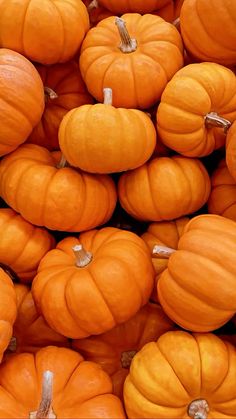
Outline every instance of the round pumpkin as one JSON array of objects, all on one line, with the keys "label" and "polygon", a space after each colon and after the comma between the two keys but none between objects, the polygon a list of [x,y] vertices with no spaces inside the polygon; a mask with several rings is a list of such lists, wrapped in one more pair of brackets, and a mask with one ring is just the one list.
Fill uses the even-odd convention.
[{"label": "round pumpkin", "polygon": [[156,339],[162,334],[172,329],[174,325],[167,317],[159,305],[148,303],[131,319],[109,331],[98,336],[92,336],[88,338],[75,340],[72,343],[72,348],[79,351],[83,355],[85,359],[100,364],[105,371],[109,374],[113,382],[114,393],[121,398],[123,397],[123,386],[125,378],[128,374],[130,365],[133,357],[146,343]]},{"label": "round pumpkin", "polygon": [[202,61],[212,61],[224,65],[236,65],[236,35],[235,31],[236,19],[236,2],[229,0],[215,0],[213,2],[202,0],[185,0],[182,8],[180,17],[181,33],[186,47],[194,56]]},{"label": "round pumpkin", "polygon": [[[0,114],[0,157],[16,149],[21,144],[26,141],[32,130],[39,122],[44,109],[44,96],[43,85],[39,75],[34,66],[23,56],[13,51],[2,48],[0,50],[0,93],[1,97]],[[1,11],[0,13],[0,21],[1,19]]]},{"label": "round pumpkin", "polygon": [[112,384],[108,375],[104,372],[100,366],[94,363],[84,361],[81,355],[71,349],[49,346],[39,350],[36,354],[28,353],[17,354],[7,359],[0,367],[0,417],[5,418],[17,418],[21,419],[30,418],[49,418],[53,419],[66,418],[76,419],[81,418],[124,419],[125,415],[120,400],[112,394]]},{"label": "round pumpkin", "polygon": [[72,109],[85,104],[93,103],[93,99],[88,93],[79,71],[78,63],[74,60],[63,64],[57,64],[50,66],[37,65],[36,67],[41,77],[44,86],[45,98],[45,109],[41,121],[33,130],[30,136],[28,137],[27,142],[43,146],[51,150],[55,150],[59,149],[58,136],[58,131],[60,123],[66,113]]},{"label": "round pumpkin", "polygon": [[48,65],[65,62],[71,59],[78,51],[85,35],[89,28],[89,18],[87,10],[85,6],[81,0],[52,0],[6,0],[0,0],[0,46],[11,49],[20,53],[33,61]]},{"label": "round pumpkin", "polygon": [[157,110],[157,127],[159,136],[165,145],[183,155],[190,157],[198,157],[208,155],[225,144],[227,131],[232,123],[236,118],[236,78],[233,72],[229,69],[218,64],[202,62],[204,63],[198,63],[190,64],[178,71],[167,85],[162,95],[160,103]]},{"label": "round pumpkin", "polygon": [[124,171],[138,167],[145,163],[149,159],[152,154],[156,144],[156,131],[154,125],[151,120],[144,112],[134,109],[116,108],[112,106],[112,90],[108,88],[104,88],[104,104],[87,105],[81,106],[72,110],[65,115],[61,123],[59,131],[59,140],[60,148],[68,163],[87,172],[104,174]]},{"label": "round pumpkin", "polygon": [[55,230],[71,232],[77,232],[90,229],[104,223],[110,219],[116,204],[116,189],[113,181],[108,175],[99,175],[95,176],[67,167],[61,167],[54,159],[52,154],[46,148],[31,144],[25,144],[9,155],[3,158],[0,164],[0,195],[14,210],[18,212],[28,221],[35,225],[44,226],[50,229]]},{"label": "round pumpkin", "polygon": [[103,102],[103,88],[110,87],[113,91],[113,105],[117,107],[147,109],[158,101],[167,83],[183,65],[183,48],[180,34],[174,26],[157,16],[149,14],[142,16],[136,13],[124,14],[121,18],[109,17],[99,22],[97,26],[89,30],[84,40],[81,48],[80,63],[81,74],[89,91],[99,102]]},{"label": "round pumpkin", "polygon": [[98,0],[99,4],[100,5],[111,11],[112,13],[116,15],[120,15],[124,13],[138,13],[143,14],[150,13],[157,9],[161,8],[170,2],[170,0],[145,0],[147,1],[139,0],[134,0],[130,1],[126,0]]},{"label": "round pumpkin", "polygon": [[131,216],[140,220],[151,221],[155,221],[172,220],[194,212],[201,208],[206,202],[210,193],[210,178],[203,164],[198,159],[189,159],[178,155],[173,157],[166,157],[154,158],[147,163],[140,167],[122,174],[119,180],[118,187],[119,200],[122,206]]},{"label": "round pumpkin", "polygon": [[[161,275],[157,284],[159,300],[164,310],[171,319],[183,328],[197,332],[206,332],[214,330],[220,327],[233,317],[236,311],[236,267],[234,261],[236,249],[236,222],[217,215],[208,214],[195,217],[187,224],[179,241],[177,251],[171,250],[167,268]],[[158,247],[153,250],[158,252]]]},{"label": "round pumpkin", "polygon": [[134,233],[110,227],[99,230],[92,230],[81,234],[79,238],[69,237],[62,240],[54,250],[48,252],[42,259],[32,285],[32,293],[38,309],[50,326],[59,333],[74,339],[82,338],[94,334],[101,334],[126,321],[138,312],[141,307],[147,303],[153,287],[154,271],[149,252],[143,240]]},{"label": "round pumpkin", "polygon": [[229,171],[231,175],[234,179],[236,182],[236,123],[233,123],[229,130],[227,134],[226,147],[226,163]]},{"label": "round pumpkin", "polygon": [[236,350],[234,346],[212,334],[196,334],[192,335],[183,331],[169,331],[160,337],[157,341],[148,343],[135,355],[132,362],[129,375],[125,381],[124,390],[124,398],[127,415],[129,419],[152,418],[184,418],[205,419],[234,418],[236,414],[236,390],[235,386],[236,368]]},{"label": "round pumpkin", "polygon": [[14,285],[9,275],[0,267],[0,338],[1,336],[0,343],[0,361],[1,363],[4,352],[7,348],[11,338],[12,337],[13,325],[15,321],[17,313],[16,294],[14,289]]}]

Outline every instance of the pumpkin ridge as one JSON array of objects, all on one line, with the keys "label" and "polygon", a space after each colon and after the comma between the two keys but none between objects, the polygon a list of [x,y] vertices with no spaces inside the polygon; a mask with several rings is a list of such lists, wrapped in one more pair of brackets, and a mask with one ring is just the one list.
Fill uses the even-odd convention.
[{"label": "pumpkin ridge", "polygon": [[152,182],[151,181],[151,177],[149,172],[149,168],[147,167],[144,168],[147,170],[145,170],[147,177],[147,182],[149,189],[150,193],[149,195],[152,201],[153,205],[153,207],[155,211],[158,215],[158,216],[162,221],[163,217],[159,209],[154,197],[156,195],[153,192]]},{"label": "pumpkin ridge", "polygon": [[[188,177],[188,171],[185,172],[183,169],[182,165],[179,162],[179,158],[177,157],[175,158],[174,156],[173,161],[177,166],[178,166],[181,171],[183,176],[186,180],[187,181],[186,183],[188,186],[189,191],[188,195],[190,199],[187,205],[187,207],[191,207],[192,209],[193,201],[193,197],[191,191],[191,183],[189,178]],[[205,196],[205,193],[204,194]]]},{"label": "pumpkin ridge", "polygon": [[[230,359],[230,353],[228,345],[225,344],[224,340],[221,341],[224,343],[224,344],[227,350],[227,354],[228,354],[227,358],[228,364],[228,368],[226,373],[223,378],[219,384],[213,391],[216,392],[224,383],[224,382],[228,375],[230,370],[230,361],[229,363]],[[236,397],[232,398],[235,399],[235,398]],[[215,402],[214,403],[215,405]]]},{"label": "pumpkin ridge", "polygon": [[[29,119],[31,115],[35,115],[33,113],[29,113],[29,115],[25,115],[27,114],[20,108],[19,109],[18,103],[16,100],[14,104],[13,100],[12,102],[9,95],[7,99],[5,99],[2,97],[1,96],[0,100],[5,103],[12,108],[14,108],[14,112],[17,112],[27,121],[31,128],[31,130],[33,129],[33,125],[31,120]],[[21,143],[22,144],[24,141],[21,142]],[[28,77],[28,74],[27,75]]]},{"label": "pumpkin ridge", "polygon": [[24,52],[23,56],[24,55],[26,55],[26,50],[24,46],[24,37],[25,25],[27,13],[30,6],[31,0],[28,0],[28,4],[27,2],[26,7],[23,17],[21,24],[22,28],[21,33],[21,37],[20,35],[22,49]]},{"label": "pumpkin ridge", "polygon": [[13,263],[12,261],[13,266],[14,265],[17,264],[18,259],[21,257],[25,250],[25,248],[29,240],[33,239],[32,238],[37,232],[36,228],[33,228],[33,225],[31,229],[31,234],[25,237],[25,243],[22,242],[22,245],[19,253],[16,258],[15,256]]},{"label": "pumpkin ridge", "polygon": [[62,45],[61,52],[57,59],[57,62],[61,62],[61,60],[63,56],[65,50],[65,46],[66,42],[65,35],[64,23],[60,12],[58,7],[57,6],[55,1],[53,0],[51,0],[51,4],[55,7],[53,8],[57,10],[56,11],[59,17],[60,23],[61,21],[62,33]]},{"label": "pumpkin ridge", "polygon": [[[52,169],[50,179],[45,185],[43,197],[41,196],[42,203],[43,202],[47,202],[47,199],[50,187],[51,187],[52,182],[56,175],[57,175],[58,171],[55,167],[52,167],[53,171]],[[41,207],[41,211],[40,218],[42,220],[42,224],[46,226],[45,220],[47,215],[46,213],[48,212],[47,203],[46,205]]]}]

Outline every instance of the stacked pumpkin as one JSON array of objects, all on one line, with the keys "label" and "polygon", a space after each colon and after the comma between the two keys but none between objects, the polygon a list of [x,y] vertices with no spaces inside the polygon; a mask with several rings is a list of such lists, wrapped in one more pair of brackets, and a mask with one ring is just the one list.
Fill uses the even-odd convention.
[{"label": "stacked pumpkin", "polygon": [[234,71],[236,64],[235,32],[236,6],[229,0],[215,0],[213,13],[209,0],[63,0],[59,2],[48,0],[0,0],[0,84],[1,88],[0,117],[0,228],[0,418],[173,418],[234,418],[236,414],[236,351],[235,347],[236,279],[235,257],[236,251],[236,77]]}]

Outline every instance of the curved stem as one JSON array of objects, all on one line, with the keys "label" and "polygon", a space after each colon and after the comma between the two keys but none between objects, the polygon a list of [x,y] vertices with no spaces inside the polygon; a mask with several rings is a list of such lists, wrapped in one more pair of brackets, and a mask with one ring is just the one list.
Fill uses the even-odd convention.
[{"label": "curved stem", "polygon": [[59,162],[56,167],[59,169],[60,169],[64,168],[67,164],[67,162],[63,154],[62,154],[61,158]]},{"label": "curved stem", "polygon": [[220,116],[215,112],[209,112],[205,117],[205,124],[207,128],[211,128],[216,127],[223,128],[224,132],[226,133],[230,127],[231,126],[231,122],[228,120]]},{"label": "curved stem", "polygon": [[180,30],[180,17],[179,17],[175,19],[172,23],[176,28],[179,32]]},{"label": "curved stem", "polygon": [[137,48],[137,43],[136,39],[131,39],[131,38],[126,27],[125,21],[122,18],[116,17],[115,24],[117,25],[121,39],[121,43],[119,47],[122,52],[125,53],[129,53],[134,52]]},{"label": "curved stem", "polygon": [[45,86],[44,89],[44,91],[46,98],[49,98],[53,100],[57,98],[58,98],[58,96],[56,92],[52,89],[49,87]]},{"label": "curved stem", "polygon": [[82,245],[75,245],[72,249],[75,255],[76,259],[76,263],[75,263],[77,267],[81,268],[86,266],[91,262],[92,258],[93,257],[91,253],[86,251],[83,247]]},{"label": "curved stem", "polygon": [[152,252],[153,255],[158,257],[158,256],[162,258],[169,258],[176,250],[172,248],[165,246],[163,246],[155,245]]},{"label": "curved stem", "polygon": [[188,410],[188,415],[194,419],[207,419],[207,415],[209,412],[209,406],[206,400],[204,399],[198,399],[200,400],[195,400],[189,405]]},{"label": "curved stem", "polygon": [[17,338],[13,336],[12,337],[9,344],[7,348],[7,351],[9,351],[13,353],[15,353],[17,349]]},{"label": "curved stem", "polygon": [[53,374],[51,371],[47,371],[43,373],[42,386],[42,394],[40,404],[38,410],[34,412],[30,412],[29,418],[32,419],[56,419],[56,416],[53,411],[52,407],[53,385]]},{"label": "curved stem", "polygon": [[103,89],[104,99],[103,104],[108,105],[112,105],[112,100],[113,98],[112,93],[113,95],[112,89],[107,87]]},{"label": "curved stem", "polygon": [[98,2],[97,0],[95,0],[91,1],[91,2],[87,7],[88,12],[89,12],[95,8],[98,8],[99,7]]},{"label": "curved stem", "polygon": [[132,350],[128,351],[126,351],[121,354],[121,361],[120,359],[122,367],[123,368],[130,368],[131,363],[133,358],[137,352],[138,351]]}]

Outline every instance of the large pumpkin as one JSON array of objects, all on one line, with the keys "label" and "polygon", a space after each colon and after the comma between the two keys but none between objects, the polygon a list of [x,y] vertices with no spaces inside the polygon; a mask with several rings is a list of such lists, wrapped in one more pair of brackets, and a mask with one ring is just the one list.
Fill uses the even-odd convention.
[{"label": "large pumpkin", "polygon": [[62,418],[81,419],[85,418],[92,419],[98,418],[99,419],[124,419],[125,415],[120,400],[112,394],[112,384],[110,378],[102,369],[99,365],[91,362],[85,362],[80,354],[70,349],[49,346],[40,350],[35,354],[29,353],[16,354],[8,359],[0,366],[0,418],[24,419],[29,418],[45,418],[58,419]]},{"label": "large pumpkin", "polygon": [[144,112],[134,109],[116,108],[112,106],[112,90],[108,88],[104,88],[104,104],[87,105],[81,106],[72,110],[65,115],[60,126],[59,133],[59,140],[60,148],[68,163],[87,172],[96,173],[111,173],[124,171],[138,167],[145,163],[151,156],[156,144],[156,131],[154,125],[151,120]]},{"label": "large pumpkin", "polygon": [[131,216],[140,220],[155,221],[172,220],[194,212],[203,206],[207,201],[210,191],[210,178],[203,164],[198,159],[190,159],[178,156],[170,158],[166,157],[155,158],[139,168],[124,173],[119,179],[118,188],[119,199],[122,206]]},{"label": "large pumpkin", "polygon": [[130,12],[143,14],[150,13],[157,9],[161,8],[170,2],[170,0],[145,0],[147,1],[139,0],[134,0],[130,1],[126,0],[98,0],[99,5],[100,5],[111,11],[112,13],[116,15],[120,15],[124,13],[130,13]]},{"label": "large pumpkin", "polygon": [[17,314],[16,295],[13,283],[9,275],[0,267],[0,363],[4,352],[8,346],[9,343],[12,336],[13,326]]},{"label": "large pumpkin", "polygon": [[69,237],[58,243],[57,248],[51,251],[42,259],[36,276],[33,281],[32,288],[33,297],[40,312],[51,327],[59,333],[72,338],[82,338],[94,334],[101,334],[126,321],[138,312],[141,307],[147,303],[153,287],[154,271],[148,249],[142,239],[133,233],[109,227],[98,230],[92,230],[81,234],[79,238]]},{"label": "large pumpkin", "polygon": [[61,0],[57,1],[45,0],[0,0],[0,47],[9,48],[18,52],[25,56],[31,60],[44,64],[53,64],[70,60],[77,52],[86,33],[89,28],[89,18],[87,10],[85,6],[81,0]]},{"label": "large pumpkin", "polygon": [[226,163],[229,171],[231,175],[234,179],[236,182],[236,123],[233,123],[229,130],[227,135],[226,148]]},{"label": "large pumpkin", "polygon": [[195,157],[206,156],[216,149],[224,145],[226,138],[226,133],[231,124],[236,118],[236,78],[234,73],[227,68],[218,64],[205,62],[201,63],[190,64],[178,71],[167,85],[162,95],[160,104],[157,111],[157,126],[159,135],[165,145],[179,153],[189,157]]},{"label": "large pumpkin", "polygon": [[116,192],[114,183],[110,177],[105,175],[93,175],[77,171],[68,167],[60,167],[54,159],[52,154],[46,148],[31,144],[25,144],[3,159],[0,164],[0,195],[14,210],[18,212],[28,221],[35,225],[44,226],[52,230],[71,231],[80,231],[89,229],[104,223],[110,219],[116,204]]},{"label": "large pumpkin", "polygon": [[125,408],[129,419],[152,418],[207,419],[207,417],[214,419],[224,418],[231,419],[236,418],[236,388],[235,384],[236,370],[236,350],[234,346],[212,334],[196,334],[192,335],[183,331],[170,331],[161,336],[157,341],[146,344],[135,356],[131,364],[130,373],[125,382],[124,389]]},{"label": "large pumpkin", "polygon": [[172,78],[176,71],[183,66],[183,47],[180,35],[175,27],[158,16],[149,14],[142,16],[136,13],[124,14],[121,18],[110,17],[103,20],[94,28],[90,29],[85,38],[82,45],[80,59],[80,65],[81,73],[89,91],[99,102],[103,102],[103,89],[109,86],[113,91],[113,103],[115,107],[136,108],[149,108],[158,101],[168,81]]},{"label": "large pumpkin", "polygon": [[130,365],[133,357],[146,343],[157,339],[160,335],[173,328],[173,323],[167,317],[159,305],[149,303],[136,313],[136,315],[126,322],[105,333],[98,336],[91,336],[90,338],[74,340],[72,344],[73,349],[77,350],[83,355],[86,360],[93,361],[100,364],[105,371],[110,375],[113,382],[114,393],[121,398],[123,397],[123,386],[125,378],[128,374]]},{"label": "large pumpkin", "polygon": [[[14,150],[27,139],[33,129],[39,122],[44,109],[44,96],[43,85],[39,75],[34,66],[25,57],[13,51],[2,48],[0,51],[0,137],[0,156],[4,155]],[[1,11],[0,18],[1,20]]]},{"label": "large pumpkin", "polygon": [[[183,328],[198,332],[206,332],[214,330],[220,327],[233,317],[236,311],[236,268],[234,260],[236,249],[236,222],[217,215],[208,214],[197,216],[189,221],[179,241],[177,250],[170,249],[170,255],[167,268],[160,276],[157,287],[159,300],[164,310],[170,318]],[[157,246],[156,252],[160,251]]]}]

